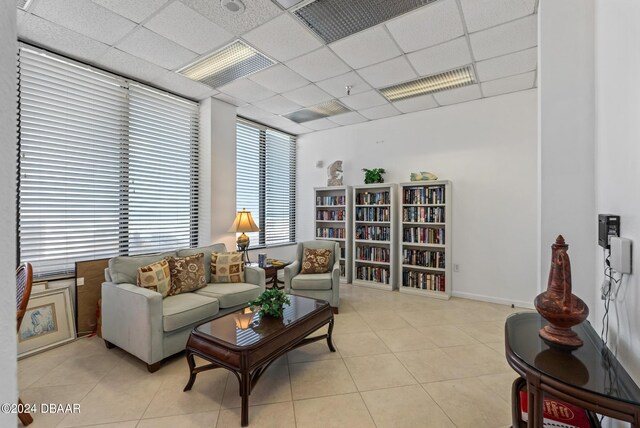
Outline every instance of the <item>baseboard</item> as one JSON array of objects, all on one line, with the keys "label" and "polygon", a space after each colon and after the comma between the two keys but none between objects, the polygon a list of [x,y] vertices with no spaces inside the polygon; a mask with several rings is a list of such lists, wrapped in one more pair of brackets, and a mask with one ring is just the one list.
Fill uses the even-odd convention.
[{"label": "baseboard", "polygon": [[456,290],[452,291],[452,296],[462,298],[487,302],[494,303],[523,308],[530,309],[534,309],[533,302],[522,301],[506,299],[483,295],[473,293],[454,291]]}]

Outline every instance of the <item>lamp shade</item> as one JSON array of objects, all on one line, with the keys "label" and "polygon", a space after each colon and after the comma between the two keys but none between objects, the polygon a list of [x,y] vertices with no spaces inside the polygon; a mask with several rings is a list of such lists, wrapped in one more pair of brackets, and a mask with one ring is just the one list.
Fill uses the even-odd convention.
[{"label": "lamp shade", "polygon": [[261,230],[256,224],[253,219],[250,211],[243,209],[242,211],[238,211],[235,220],[227,232],[255,232]]}]

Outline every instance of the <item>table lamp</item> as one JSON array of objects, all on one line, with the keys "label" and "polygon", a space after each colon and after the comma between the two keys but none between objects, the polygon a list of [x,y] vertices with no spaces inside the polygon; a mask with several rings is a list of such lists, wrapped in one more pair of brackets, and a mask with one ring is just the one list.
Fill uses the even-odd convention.
[{"label": "table lamp", "polygon": [[256,232],[261,229],[256,224],[253,219],[250,212],[243,208],[242,211],[238,211],[235,220],[227,232],[243,232],[237,239],[237,244],[238,250],[243,252],[246,265],[250,263],[248,255],[248,248],[250,244],[250,238],[244,232]]}]

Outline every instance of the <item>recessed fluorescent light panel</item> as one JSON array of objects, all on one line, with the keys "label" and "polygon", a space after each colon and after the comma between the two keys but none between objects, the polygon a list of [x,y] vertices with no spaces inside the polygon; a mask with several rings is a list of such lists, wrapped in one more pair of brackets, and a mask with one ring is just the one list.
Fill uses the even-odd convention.
[{"label": "recessed fluorescent light panel", "polygon": [[215,53],[181,69],[178,72],[191,79],[198,81],[214,88],[224,85],[230,82],[247,76],[271,66],[276,62],[252,47],[241,41],[237,40]]},{"label": "recessed fluorescent light panel", "polygon": [[471,66],[461,68],[407,82],[379,89],[379,92],[391,102],[393,102],[442,91],[462,87],[473,84],[476,82]]},{"label": "recessed fluorescent light panel", "polygon": [[352,111],[337,100],[332,100],[327,102],[321,103],[311,107],[303,109],[285,115],[283,116],[297,123],[303,123],[309,121],[336,115]]},{"label": "recessed fluorescent light panel", "polygon": [[431,3],[438,0],[394,0],[390,1],[372,0],[317,0],[298,9],[293,12],[298,18],[328,44],[376,25]]},{"label": "recessed fluorescent light panel", "polygon": [[17,8],[22,10],[26,11],[30,5],[32,1],[33,0],[17,0]]}]

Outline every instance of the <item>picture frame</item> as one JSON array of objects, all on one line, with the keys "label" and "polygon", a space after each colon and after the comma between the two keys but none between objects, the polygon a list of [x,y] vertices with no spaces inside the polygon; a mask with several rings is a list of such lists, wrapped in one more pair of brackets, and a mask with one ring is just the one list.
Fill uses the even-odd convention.
[{"label": "picture frame", "polygon": [[75,326],[70,296],[70,292],[68,287],[48,289],[31,295],[18,335],[18,359],[76,340]]}]

